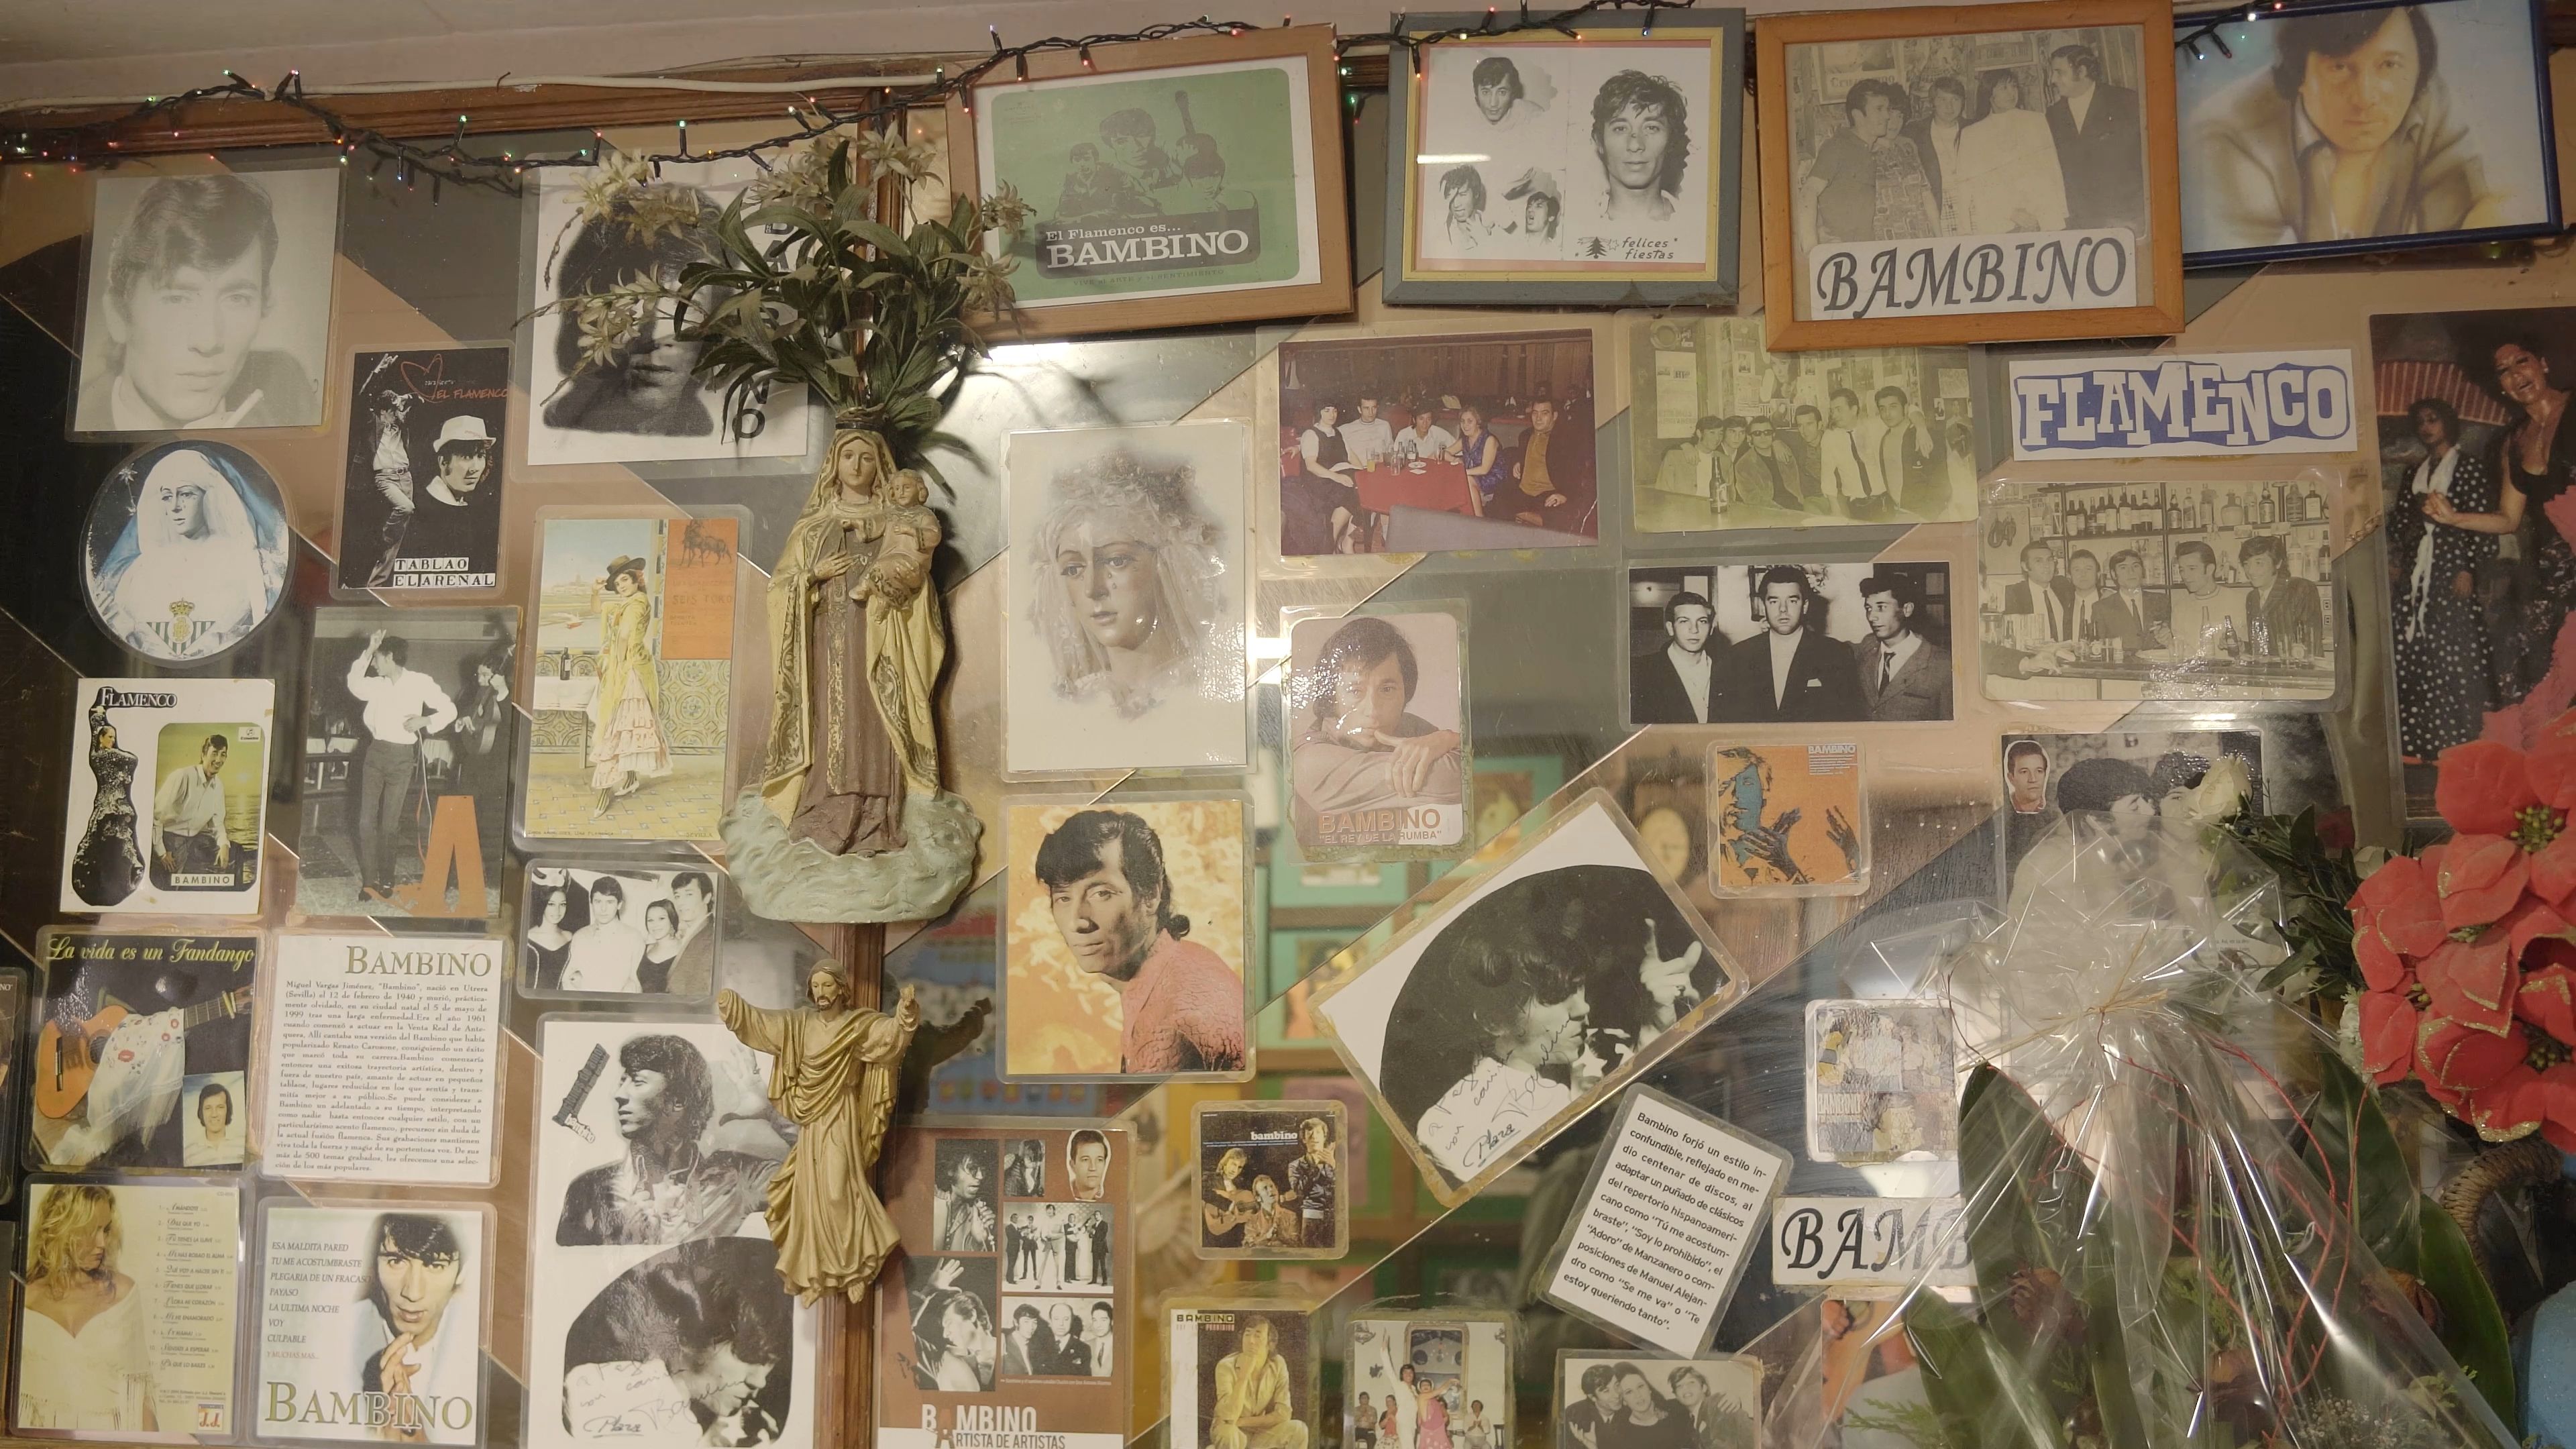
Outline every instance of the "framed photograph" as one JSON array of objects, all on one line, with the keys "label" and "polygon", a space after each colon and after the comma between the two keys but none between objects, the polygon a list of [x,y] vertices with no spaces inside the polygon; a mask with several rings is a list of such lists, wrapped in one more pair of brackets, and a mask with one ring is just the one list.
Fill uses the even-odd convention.
[{"label": "framed photograph", "polygon": [[1949,720],[1954,716],[1952,597],[1949,565],[1936,563],[1820,563],[1787,561],[1688,565],[1640,565],[1629,568],[1629,717],[1633,723],[1916,722]]},{"label": "framed photograph", "polygon": [[170,936],[50,929],[40,936],[42,996],[33,1009],[32,1108],[24,1161],[34,1171],[131,1171],[239,1168],[247,1159],[253,1103],[245,1087],[250,1062],[260,941],[257,934]]},{"label": "framed photograph", "polygon": [[1417,1313],[1362,1309],[1354,1312],[1346,1326],[1343,1393],[1344,1443],[1351,1449],[1411,1449],[1418,1444],[1510,1445],[1514,1442],[1513,1321],[1509,1314],[1434,1310]]},{"label": "framed photograph", "polygon": [[190,175],[102,175],[95,180],[79,381],[70,427],[78,435],[316,426],[322,422],[343,167],[327,165]]},{"label": "framed photograph", "polygon": [[2444,748],[2482,738],[2530,748],[2576,694],[2576,671],[2560,662],[2561,640],[2576,648],[2576,572],[2569,569],[2576,501],[2550,483],[2561,459],[2576,458],[2576,431],[2553,421],[2576,382],[2576,307],[2379,315],[2370,320],[2379,456],[2389,562],[2396,575],[2390,608],[2400,753],[2406,770],[2409,818],[2434,818],[2434,764]]},{"label": "framed photograph", "polygon": [[1003,1076],[1014,1080],[1206,1078],[1236,1080],[1250,1074],[1247,1020],[1250,853],[1247,799],[1239,795],[1011,798],[1003,804],[1005,882],[1001,932]]},{"label": "framed photograph", "polygon": [[1767,332],[1775,351],[2177,334],[2184,324],[2175,128],[2172,11],[2152,0],[2052,0],[2048,2],[1769,17],[1757,29]]},{"label": "framed photograph", "polygon": [[1006,577],[1004,687],[1006,777],[1020,779],[1125,769],[1240,769],[1249,757],[1246,689],[1248,528],[1244,512],[1245,431],[1239,423],[1015,433],[1009,438],[1007,506],[1014,570]]},{"label": "framed photograph", "polygon": [[1472,757],[1467,736],[1464,604],[1450,607],[1299,620],[1290,628],[1288,761],[1291,824],[1310,859],[1339,853],[1439,852],[1466,844],[1466,785]]},{"label": "framed photograph", "polygon": [[527,769],[521,789],[520,834],[531,841],[713,841],[726,805],[726,759],[736,624],[738,544],[743,518],[722,515],[690,518],[563,516],[542,518],[535,608],[538,660],[533,683]]},{"label": "framed photograph", "polygon": [[709,868],[668,862],[532,861],[527,870],[517,987],[522,994],[604,997],[648,1002],[704,1000],[713,994],[717,976],[721,892]]},{"label": "framed photograph", "polygon": [[1770,352],[1758,317],[1659,316],[1635,319],[1631,326],[1631,529],[1642,535],[1863,523],[1900,525],[1973,519],[1981,492],[1975,355],[1963,349]]},{"label": "framed photograph", "polygon": [[[235,1184],[196,1180],[156,1182],[39,1179],[29,1186],[12,1428],[18,1434],[69,1439],[230,1444],[240,1435],[234,1412],[243,1198]],[[102,1307],[99,1279],[109,1284]]]},{"label": "framed photograph", "polygon": [[1755,895],[1858,894],[1868,886],[1870,855],[1870,826],[1862,746],[1851,740],[1801,744],[1713,744],[1708,764],[1711,888],[1720,894]]},{"label": "framed photograph", "polygon": [[259,1281],[257,1437],[283,1442],[397,1441],[462,1446],[486,1443],[489,1437],[483,1374],[494,1239],[491,1208],[414,1202],[306,1206],[279,1200],[262,1209]]},{"label": "framed photograph", "polygon": [[1808,1153],[1813,1160],[1856,1164],[1951,1158],[1958,1154],[1958,1073],[1954,1062],[1956,1029],[1947,1006],[1888,1001],[1808,1001],[1805,1016],[1805,1061]]},{"label": "framed photograph", "polygon": [[407,594],[485,591],[497,588],[510,374],[508,347],[456,347],[357,352],[351,364],[353,405],[345,452],[335,584],[343,592],[375,590]]},{"label": "framed photograph", "polygon": [[2334,531],[2324,497],[2304,482],[2068,484],[2016,479],[1990,488],[1978,532],[1980,665],[1989,699],[2328,702],[2337,693],[2339,655],[2331,574]]},{"label": "framed photograph", "polygon": [[1028,222],[995,245],[1017,259],[1013,326],[1035,335],[1068,335],[1206,325],[1348,312],[1353,304],[1337,60],[1330,26],[1311,25],[1058,51],[1028,57],[1026,77],[996,69],[949,107],[951,187],[968,196],[989,196],[1008,186],[1035,209]]},{"label": "framed photograph", "polygon": [[[1390,121],[1384,301],[1400,305],[1552,304],[1733,306],[1736,296],[1744,13],[1731,9],[1675,13],[1646,28],[1593,22],[1554,32],[1455,39],[1397,48],[1389,74]],[[1427,38],[1489,23],[1487,12],[1411,14],[1399,20],[1405,34]]]},{"label": "framed photograph", "polygon": [[[2555,232],[2561,224],[2542,6],[2531,0],[2447,0],[2421,4],[2329,3],[2280,12],[2257,8],[2217,29],[2218,44],[2195,44],[2177,61],[2185,264],[2209,266],[2442,245]],[[2365,188],[2336,188],[2346,169],[2371,179]]]},{"label": "framed photograph", "polygon": [[1427,1188],[1446,1206],[1462,1202],[1641,1071],[1645,1065],[1738,993],[1742,977],[1670,883],[1652,870],[1604,791],[1581,797],[1539,831],[1488,847],[1467,863],[1450,893],[1317,997],[1315,1011],[1353,1075],[1364,1083],[1393,1136],[1415,1157]]},{"label": "framed photograph", "polygon": [[1198,1103],[1194,1109],[1197,1254],[1204,1259],[1341,1258],[1349,1249],[1348,1203],[1343,1191],[1350,1151],[1344,1104],[1332,1100]]},{"label": "framed photograph", "polygon": [[[1570,1349],[1558,1351],[1552,1387],[1557,1449],[1641,1449],[1656,1443],[1743,1444],[1759,1442],[1762,1422],[1763,1364],[1750,1356],[1710,1355],[1692,1358],[1667,1358]],[[1658,1427],[1667,1419],[1678,1421],[1671,1430]]]},{"label": "framed photograph", "polygon": [[2164,802],[2199,785],[2214,762],[2231,756],[2243,762],[2252,786],[2246,808],[2251,815],[2265,813],[2263,737],[2257,729],[2210,728],[2154,731],[2115,730],[2096,733],[2011,733],[2001,737],[1999,765],[2005,806],[2000,828],[2004,880],[2009,886],[2022,860],[2067,813],[2108,816],[2114,803],[2135,795],[2155,805],[2163,829],[2178,836],[2195,837],[2199,828],[2180,814],[2162,819]]},{"label": "framed photograph", "polygon": [[1595,334],[1589,327],[1518,332],[1432,331],[1283,342],[1275,359],[1280,557],[1286,559],[1348,554],[1579,546],[1597,541],[1599,527]]},{"label": "framed photograph", "polygon": [[296,910],[305,915],[484,921],[499,917],[512,774],[519,756],[516,690],[520,614],[516,608],[406,609],[323,607],[314,611],[300,777]]},{"label": "framed photograph", "polygon": [[295,544],[278,487],[264,465],[240,448],[217,442],[178,441],[147,448],[120,465],[95,493],[82,531],[83,593],[93,620],[123,648],[159,663],[191,667],[209,661],[247,640],[273,616],[283,598]]},{"label": "framed photograph", "polygon": [[[1314,1318],[1303,1306],[1265,1299],[1166,1308],[1166,1394],[1171,1449],[1297,1449],[1318,1442],[1321,1411],[1319,1345],[1313,1340]],[[1248,1417],[1267,1427],[1245,1429],[1240,1422]]]},{"label": "framed photograph", "polygon": [[70,772],[58,905],[64,911],[105,914],[156,912],[217,916],[256,916],[261,909],[260,883],[275,685],[270,679],[81,679],[76,693],[72,754],[87,764]]}]

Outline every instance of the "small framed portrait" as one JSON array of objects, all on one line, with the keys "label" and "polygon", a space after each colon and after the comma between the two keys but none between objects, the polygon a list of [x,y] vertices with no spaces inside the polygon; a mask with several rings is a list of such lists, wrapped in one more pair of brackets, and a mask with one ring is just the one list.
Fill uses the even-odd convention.
[{"label": "small framed portrait", "polygon": [[1861,745],[1850,740],[1796,744],[1713,744],[1708,765],[1711,887],[1720,894],[1761,895],[1856,894],[1867,888],[1870,859],[1870,824]]},{"label": "small framed portrait", "polygon": [[1009,1080],[1154,1079],[1177,1076],[1237,1080],[1251,1072],[1247,1011],[1250,845],[1248,801],[1241,795],[1014,797],[1003,805],[1005,880],[1001,931],[1002,1073]]},{"label": "small framed portrait", "polygon": [[711,869],[669,862],[539,861],[529,864],[523,908],[517,984],[521,994],[598,996],[656,1001],[701,1000],[711,995],[716,986],[722,892]]},{"label": "small framed portrait", "polygon": [[67,912],[256,916],[260,913],[265,809],[268,800],[275,683],[268,679],[82,679],[77,688],[69,754],[83,765],[70,771],[58,907]]},{"label": "small framed portrait", "polygon": [[259,1438],[295,1442],[397,1441],[462,1447],[488,1443],[483,1354],[488,1328],[493,1210],[487,1207],[422,1203],[303,1206],[279,1199],[263,1208],[258,1296]]},{"label": "small framed portrait", "polygon": [[1820,1000],[1807,1003],[1805,1020],[1808,1153],[1816,1161],[1875,1163],[1956,1157],[1958,1150],[1958,1075],[1955,1064],[1955,1025],[1947,1006],[1890,1001]]},{"label": "small framed portrait", "polygon": [[[41,935],[42,995],[33,1007],[32,1107],[23,1160],[35,1171],[170,1171],[241,1167],[248,1156],[252,1101],[244,1088],[251,1054],[260,939],[256,934],[173,936],[53,929]],[[146,1124],[157,1097],[168,1114]],[[154,1082],[171,1083],[167,1098],[151,1089]]]},{"label": "small framed portrait", "polygon": [[1411,13],[1398,23],[1423,44],[1397,47],[1391,62],[1385,301],[1401,305],[1576,304],[1731,306],[1736,300],[1743,11],[1728,9],[1669,13],[1641,29],[1603,16],[1556,31],[1449,39],[1450,33],[1488,25],[1488,13]]},{"label": "small framed portrait", "polygon": [[22,1291],[17,1302],[17,1359],[10,1428],[20,1435],[66,1439],[225,1443],[239,1437],[235,1411],[236,1326],[241,1299],[242,1198],[237,1186],[200,1179],[154,1182],[41,1179],[29,1184]]},{"label": "small framed portrait", "polygon": [[1669,316],[1636,318],[1631,324],[1631,529],[1639,534],[1972,520],[1981,493],[1979,369],[1966,349],[1888,349],[1802,353],[1768,351],[1759,317]]},{"label": "small framed portrait", "polygon": [[1196,1249],[1202,1258],[1338,1258],[1348,1251],[1348,1203],[1342,1188],[1349,1158],[1344,1104],[1318,1101],[1202,1102],[1195,1107]]},{"label": "small framed portrait", "polygon": [[2183,328],[2171,9],[2153,0],[2057,0],[2053,2],[1768,17],[1757,29],[1767,332],[1774,351],[2175,334]]},{"label": "small framed portrait", "polygon": [[242,449],[218,442],[168,442],[138,453],[115,469],[93,497],[83,530],[83,595],[93,618],[122,648],[158,663],[191,667],[212,660],[247,640],[270,619],[283,599],[294,543],[278,487],[264,465]]},{"label": "small framed portrait", "polygon": [[1263,394],[1275,421],[1279,555],[1283,560],[1468,549],[1577,547],[1599,537],[1596,329],[1481,332],[1447,326],[1417,331],[1343,329],[1347,335],[1310,335],[1280,345]]},{"label": "small framed portrait", "polygon": [[[2191,33],[2177,67],[2185,264],[2209,266],[2431,246],[2553,233],[2561,223],[2542,5],[2530,0],[2443,0],[2442,4],[2326,3],[2285,10],[2259,8]],[[2366,186],[2342,184],[2346,176],[2367,177]]]},{"label": "small framed portrait", "polygon": [[1014,326],[1040,336],[1206,325],[1347,312],[1353,303],[1337,60],[1330,26],[1311,25],[1062,50],[1028,56],[1025,74],[994,69],[948,108],[950,186],[968,196],[991,196],[1007,188],[1032,207],[1032,216],[993,245],[1016,261]]},{"label": "small framed portrait", "polygon": [[74,434],[125,434],[315,426],[321,424],[344,167],[326,165],[189,175],[103,175],[95,183],[79,380],[70,429]]},{"label": "small framed portrait", "polygon": [[[2249,814],[2265,814],[2262,732],[2254,728],[2048,734],[2014,733],[2001,737],[1999,763],[2005,810],[2001,820],[2003,879],[2012,883],[2023,860],[2066,814],[2106,816],[2116,802],[2135,795],[2153,805],[2159,819],[2177,795],[2200,785],[2214,763],[2230,757],[2242,763],[2251,788],[2245,805]],[[2177,835],[2190,835],[2198,828],[2178,810],[2164,828]]]},{"label": "small framed portrait", "polygon": [[1343,1442],[1350,1449],[1410,1449],[1421,1444],[1508,1446],[1514,1443],[1513,1320],[1509,1314],[1465,1311],[1401,1312],[1365,1309],[1355,1312],[1346,1325]]},{"label": "small framed portrait", "polygon": [[1464,605],[1298,620],[1291,628],[1287,699],[1290,814],[1301,848],[1314,860],[1345,852],[1369,854],[1453,852],[1467,843],[1466,808],[1471,755],[1467,734]]},{"label": "small framed portrait", "polygon": [[1687,1358],[1624,1355],[1596,1350],[1559,1350],[1551,1393],[1556,1422],[1555,1449],[1641,1449],[1660,1444],[1746,1444],[1758,1442],[1762,1423],[1763,1363],[1749,1356],[1721,1355]]},{"label": "small framed portrait", "polygon": [[1006,579],[1004,690],[1006,777],[1024,779],[1121,769],[1238,769],[1248,761],[1245,431],[1237,422],[1012,434],[1008,447],[1008,511],[1012,570]]},{"label": "small framed portrait", "polygon": [[344,593],[379,590],[404,595],[489,591],[497,587],[511,356],[507,347],[459,347],[357,352],[352,363],[353,416],[345,450],[336,586]]},{"label": "small framed portrait", "polygon": [[1593,790],[1537,831],[1495,842],[1442,882],[1449,893],[1359,965],[1316,993],[1316,1013],[1351,1072],[1366,1085],[1390,1131],[1422,1167],[1425,1187],[1453,1207],[1504,1172],[1555,1131],[1627,1083],[1653,1059],[1740,990],[1741,976],[1669,882],[1650,867],[1606,792]]},{"label": "small framed portrait", "polygon": [[1276,1299],[1167,1306],[1166,1380],[1171,1449],[1305,1449],[1320,1442],[1321,1405],[1319,1349],[1313,1316],[1305,1307]]},{"label": "small framed portrait", "polygon": [[1629,718],[1637,724],[1945,721],[1954,717],[1950,569],[1940,563],[1784,563],[1642,564],[1629,569]]}]

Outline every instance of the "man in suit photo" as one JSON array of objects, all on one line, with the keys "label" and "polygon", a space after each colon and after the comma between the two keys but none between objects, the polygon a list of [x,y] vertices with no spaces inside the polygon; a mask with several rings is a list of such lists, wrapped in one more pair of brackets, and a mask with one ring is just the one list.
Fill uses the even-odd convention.
[{"label": "man in suit photo", "polygon": [[1819,612],[1805,570],[1793,565],[1775,565],[1761,572],[1759,596],[1765,631],[1728,648],[1712,718],[1722,722],[1853,721],[1866,717],[1848,649],[1809,624],[1810,615]]},{"label": "man in suit photo", "polygon": [[1666,648],[1631,659],[1631,723],[1703,724],[1710,721],[1715,669],[1707,648],[1715,627],[1712,602],[1698,593],[1685,590],[1675,593],[1664,605],[1664,628],[1669,640]]},{"label": "man in suit photo", "polygon": [[2059,573],[2059,560],[2048,542],[2034,540],[2023,548],[2021,558],[2025,573],[2025,580],[2007,585],[2004,612],[2008,615],[2038,615],[2043,621],[2042,637],[2049,641],[2066,642],[2074,639],[2075,593],[2072,583]]},{"label": "man in suit photo", "polygon": [[1914,577],[1903,573],[1884,571],[1871,574],[1861,585],[1864,617],[1871,632],[1853,646],[1860,692],[1869,719],[1877,721],[1949,720],[1953,712],[1950,651],[1923,633],[1921,591]]},{"label": "man in suit photo", "polygon": [[2164,589],[2149,589],[2145,584],[2145,564],[2139,552],[2125,549],[2113,555],[2110,562],[2113,585],[2111,596],[2097,603],[2094,612],[2096,638],[2119,640],[2125,652],[2160,646],[2170,640],[2170,601]]},{"label": "man in suit photo", "polygon": [[2058,97],[2046,113],[2063,175],[2069,229],[2127,228],[2134,236],[2143,236],[2147,201],[2140,97],[2135,90],[2107,84],[2101,55],[2090,47],[2072,44],[2056,48],[2048,62],[2049,79]]}]

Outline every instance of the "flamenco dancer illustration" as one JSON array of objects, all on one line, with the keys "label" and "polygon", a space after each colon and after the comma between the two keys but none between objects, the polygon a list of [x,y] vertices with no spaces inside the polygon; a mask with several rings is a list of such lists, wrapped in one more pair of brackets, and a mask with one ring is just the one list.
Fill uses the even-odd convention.
[{"label": "flamenco dancer illustration", "polygon": [[108,718],[109,689],[101,687],[88,711],[91,743],[89,762],[95,785],[93,808],[74,855],[71,876],[72,888],[83,902],[103,908],[118,905],[134,891],[143,871],[143,863],[136,837],[137,813],[131,797],[131,784],[139,762],[136,755],[118,747],[116,730]]}]

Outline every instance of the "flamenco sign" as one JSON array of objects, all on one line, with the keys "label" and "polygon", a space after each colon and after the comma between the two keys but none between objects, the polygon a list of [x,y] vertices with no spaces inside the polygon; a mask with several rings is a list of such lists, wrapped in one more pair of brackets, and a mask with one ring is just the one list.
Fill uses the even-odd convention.
[{"label": "flamenco sign", "polygon": [[2351,352],[2344,350],[2077,358],[2016,362],[2009,366],[2016,459],[2343,452],[2357,447]]},{"label": "flamenco sign", "polygon": [[2125,229],[2096,230],[1820,244],[1807,251],[1809,317],[1826,320],[1963,315],[2135,306],[2138,298],[2135,238]]}]

